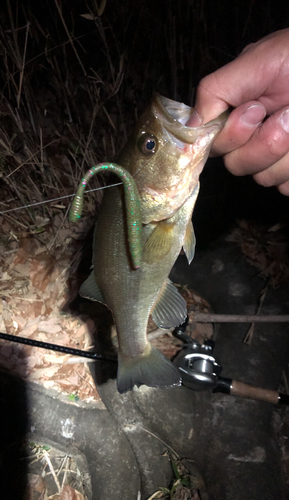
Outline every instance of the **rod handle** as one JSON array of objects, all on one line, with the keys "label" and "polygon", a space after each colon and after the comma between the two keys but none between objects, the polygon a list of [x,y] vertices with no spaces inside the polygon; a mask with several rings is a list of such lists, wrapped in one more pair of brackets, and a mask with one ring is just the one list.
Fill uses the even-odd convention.
[{"label": "rod handle", "polygon": [[268,402],[274,404],[279,404],[279,392],[254,386],[249,385],[238,381],[232,380],[230,391],[230,394],[236,396],[257,400]]},{"label": "rod handle", "polygon": [[237,381],[232,379],[219,376],[217,384],[213,391],[214,392],[219,392],[236,396],[255,400],[259,400],[267,402],[274,404],[289,405],[289,395],[285,394],[279,393],[275,391],[254,386]]}]

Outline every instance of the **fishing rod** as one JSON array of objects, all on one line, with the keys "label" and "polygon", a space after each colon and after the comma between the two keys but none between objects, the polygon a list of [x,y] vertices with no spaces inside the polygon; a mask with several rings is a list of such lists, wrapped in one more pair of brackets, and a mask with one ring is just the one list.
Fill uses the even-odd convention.
[{"label": "fishing rod", "polygon": [[[285,405],[289,405],[289,395],[239,382],[230,378],[220,376],[222,368],[221,364],[213,356],[214,340],[205,341],[203,345],[185,333],[186,322],[173,332],[174,336],[184,342],[184,346],[177,355],[174,360],[174,364],[178,367],[181,374],[183,385],[195,391],[200,391],[212,389],[213,393],[222,393],[235,396],[268,402],[274,404]],[[36,340],[4,333],[0,331],[0,339],[63,353],[86,358],[96,361],[104,361],[116,363],[118,358],[113,358],[96,353],[83,350]]]},{"label": "fishing rod", "polygon": [[91,359],[97,361],[102,361],[117,362],[117,358],[107,357],[109,356],[104,356],[98,353],[90,352],[79,349],[69,347],[60,345],[27,338],[4,333],[0,331],[0,339],[6,340],[12,342],[22,344],[54,351],[72,355]]}]

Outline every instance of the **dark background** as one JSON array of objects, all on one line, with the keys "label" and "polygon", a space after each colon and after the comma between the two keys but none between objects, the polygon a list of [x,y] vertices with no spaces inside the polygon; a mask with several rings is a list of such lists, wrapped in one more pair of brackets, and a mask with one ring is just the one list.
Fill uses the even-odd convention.
[{"label": "dark background", "polygon": [[[47,199],[55,195],[45,177],[53,177],[56,152],[67,155],[76,150],[72,170],[76,183],[91,163],[87,150],[96,161],[112,160],[123,145],[136,119],[149,102],[154,91],[193,106],[196,86],[202,77],[235,58],[245,46],[278,29],[287,28],[289,21],[289,3],[282,1],[269,1],[192,0],[126,1],[114,0],[100,1],[52,0],[19,2],[6,0],[0,9],[0,30],[0,140],[6,134],[12,154],[0,152],[0,185],[4,197],[19,196],[19,183],[27,183],[27,171],[35,183],[42,186],[43,197]],[[245,218],[271,225],[287,221],[288,199],[280,195],[275,188],[266,189],[256,185],[251,178],[235,178],[226,171],[220,158],[208,162],[201,179],[201,191],[194,214],[194,221],[199,247],[226,231],[237,219]],[[13,182],[4,182],[5,174],[17,167],[16,154],[25,157],[25,146],[29,141],[31,151],[39,151],[40,127],[44,146],[58,136],[59,144],[45,148],[46,162],[44,172],[33,162],[21,169]],[[61,179],[62,192],[73,192],[73,185],[70,191],[66,180]],[[16,108],[22,124],[22,131],[12,115]],[[35,193],[29,201],[23,193],[20,202],[38,201]],[[17,108],[17,97],[22,77],[21,101]],[[92,139],[87,149],[84,144],[91,131]],[[60,181],[54,181],[59,189]],[[66,177],[71,179],[71,170]]]}]

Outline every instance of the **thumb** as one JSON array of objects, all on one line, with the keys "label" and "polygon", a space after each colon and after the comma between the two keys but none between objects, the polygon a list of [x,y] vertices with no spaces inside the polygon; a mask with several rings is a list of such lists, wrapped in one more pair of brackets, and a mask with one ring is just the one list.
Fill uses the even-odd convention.
[{"label": "thumb", "polygon": [[215,118],[225,111],[231,106],[230,97],[226,95],[226,91],[222,82],[222,74],[225,67],[224,67],[209,75],[202,79],[197,88],[194,110],[187,125],[194,127],[206,123]]}]

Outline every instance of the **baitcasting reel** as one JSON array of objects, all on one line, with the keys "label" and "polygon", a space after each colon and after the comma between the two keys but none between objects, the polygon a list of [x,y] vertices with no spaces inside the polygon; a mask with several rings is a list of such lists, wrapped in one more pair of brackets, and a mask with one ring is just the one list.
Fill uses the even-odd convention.
[{"label": "baitcasting reel", "polygon": [[186,344],[174,360],[174,362],[181,372],[183,384],[188,387],[194,390],[205,390],[214,389],[217,385],[220,372],[221,374],[222,367],[218,361],[212,355],[214,341],[207,341],[202,345],[197,341],[192,339],[190,343]]},{"label": "baitcasting reel", "polygon": [[186,328],[188,321],[188,317],[185,322],[173,331],[173,335],[184,343],[184,346],[174,359],[174,363],[178,368],[181,374],[183,385],[195,391],[211,390],[215,393],[219,392],[256,400],[260,400],[276,404],[289,404],[289,395],[253,386],[227,378],[219,376],[222,370],[222,366],[218,360],[213,356],[213,350],[215,344],[213,340],[207,340],[202,345],[196,340],[185,333]]}]

